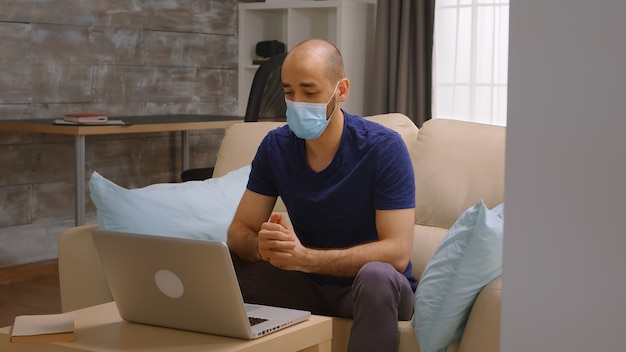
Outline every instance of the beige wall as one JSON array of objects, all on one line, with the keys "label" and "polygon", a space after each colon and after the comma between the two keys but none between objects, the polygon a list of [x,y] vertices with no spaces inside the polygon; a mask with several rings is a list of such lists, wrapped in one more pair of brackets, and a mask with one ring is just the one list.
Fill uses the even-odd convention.
[{"label": "beige wall", "polygon": [[[234,114],[237,106],[237,5],[235,0],[175,0],[163,1],[129,0],[22,0],[0,3],[0,120],[59,117],[68,112],[101,112],[114,116],[185,113],[196,114]],[[41,260],[56,257],[56,241],[62,230],[73,225],[73,142],[72,137],[22,133],[0,132],[0,266]],[[141,187],[152,183],[178,181],[180,171],[179,133],[161,133],[153,134],[88,137],[86,153],[87,176],[95,170],[125,187]],[[224,131],[191,132],[191,166],[212,165]],[[94,222],[94,207],[89,203],[87,216]]]}]

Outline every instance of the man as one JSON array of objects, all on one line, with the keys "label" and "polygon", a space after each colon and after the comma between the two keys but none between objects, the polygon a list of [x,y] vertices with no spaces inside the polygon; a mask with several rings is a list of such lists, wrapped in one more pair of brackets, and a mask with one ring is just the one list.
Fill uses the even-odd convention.
[{"label": "man", "polygon": [[[287,125],[269,133],[262,142],[253,161],[249,182],[228,232],[228,242],[244,298],[247,302],[267,304],[309,310],[315,314],[353,318],[349,351],[395,351],[398,343],[397,320],[411,319],[415,281],[411,274],[410,254],[412,249],[415,197],[413,169],[405,144],[396,132],[343,111],[339,107],[348,97],[350,82],[345,76],[342,56],[335,46],[323,40],[311,39],[299,44],[288,53],[282,66],[282,79],[287,107]],[[280,214],[271,214],[278,196],[284,200],[292,225]]]}]

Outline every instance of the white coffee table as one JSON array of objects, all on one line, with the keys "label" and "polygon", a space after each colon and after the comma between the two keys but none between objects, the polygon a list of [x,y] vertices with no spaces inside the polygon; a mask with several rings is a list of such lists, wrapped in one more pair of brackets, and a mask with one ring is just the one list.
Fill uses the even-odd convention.
[{"label": "white coffee table", "polygon": [[178,330],[125,322],[120,317],[114,302],[103,304],[75,311],[75,327],[76,337],[74,342],[56,342],[31,344],[9,343],[11,327],[0,328],[0,351],[102,351],[131,351],[135,352],[146,351],[160,352],[187,351],[211,351],[232,352],[236,351],[263,352],[297,351],[316,352],[331,352],[332,319],[328,317],[312,315],[309,320],[276,332],[255,340],[244,340]]}]

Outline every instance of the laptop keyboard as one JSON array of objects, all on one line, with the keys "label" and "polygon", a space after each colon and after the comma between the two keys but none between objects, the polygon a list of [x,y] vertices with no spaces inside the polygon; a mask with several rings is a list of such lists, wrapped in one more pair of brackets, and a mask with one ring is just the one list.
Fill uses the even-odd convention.
[{"label": "laptop keyboard", "polygon": [[259,324],[268,320],[268,319],[253,317],[248,317],[250,324],[250,326],[253,326]]}]

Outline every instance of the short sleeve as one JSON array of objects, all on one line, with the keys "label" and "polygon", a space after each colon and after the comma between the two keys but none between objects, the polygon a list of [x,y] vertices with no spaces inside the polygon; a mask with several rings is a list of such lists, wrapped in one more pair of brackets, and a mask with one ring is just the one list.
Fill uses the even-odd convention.
[{"label": "short sleeve", "polygon": [[271,134],[268,134],[262,141],[252,162],[250,176],[247,185],[247,189],[260,194],[273,197],[279,195],[275,184],[269,156],[272,153],[270,140],[272,139]]},{"label": "short sleeve", "polygon": [[374,199],[376,209],[385,210],[415,208],[415,185],[414,172],[412,164],[406,145],[400,136],[394,132],[389,138],[382,142],[379,151],[377,158],[379,165],[378,169],[379,171],[376,180]]}]

